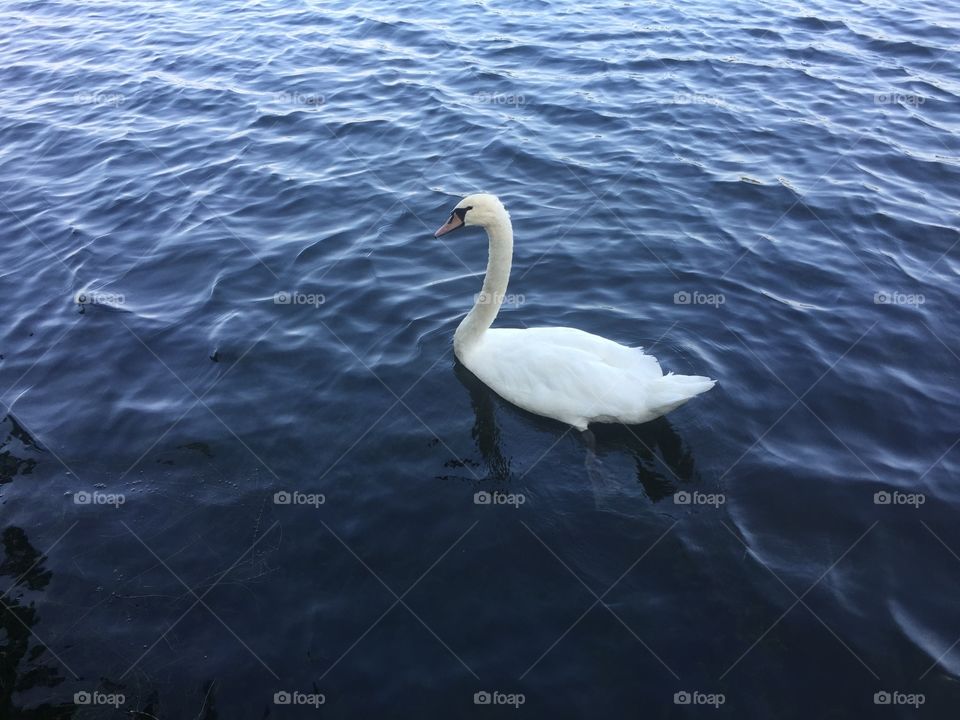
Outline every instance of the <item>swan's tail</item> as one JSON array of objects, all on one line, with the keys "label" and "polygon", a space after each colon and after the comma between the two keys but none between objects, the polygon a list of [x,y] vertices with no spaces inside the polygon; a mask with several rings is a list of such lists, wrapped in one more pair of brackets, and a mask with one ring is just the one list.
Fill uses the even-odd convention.
[{"label": "swan's tail", "polygon": [[691,376],[669,373],[651,383],[650,392],[650,407],[660,415],[670,412],[694,397],[710,389],[715,385],[716,381],[704,376]]}]

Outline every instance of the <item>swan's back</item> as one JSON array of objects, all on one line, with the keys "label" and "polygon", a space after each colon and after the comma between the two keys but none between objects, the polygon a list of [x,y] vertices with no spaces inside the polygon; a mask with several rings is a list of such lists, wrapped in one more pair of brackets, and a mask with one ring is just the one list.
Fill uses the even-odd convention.
[{"label": "swan's back", "polygon": [[574,328],[536,328],[532,329],[490,329],[460,357],[461,361],[485,383],[507,400],[532,412],[554,418],[585,430],[589,422],[621,422],[629,424],[646,422],[670,411],[694,396],[711,388],[715,382],[705,377],[664,375],[657,360],[641,351]]}]

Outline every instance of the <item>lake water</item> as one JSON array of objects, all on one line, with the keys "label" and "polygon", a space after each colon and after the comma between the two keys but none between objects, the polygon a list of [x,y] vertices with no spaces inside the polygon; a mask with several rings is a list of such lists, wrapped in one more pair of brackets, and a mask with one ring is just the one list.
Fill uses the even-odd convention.
[{"label": "lake water", "polygon": [[[0,283],[6,308],[0,330],[0,487],[2,506],[0,718],[700,717],[772,718],[952,717],[960,702],[959,349],[960,19],[944,3],[581,3],[529,0],[397,5],[385,2],[45,2],[4,2],[0,44]],[[505,404],[453,360],[451,335],[479,289],[487,244],[478,230],[432,238],[460,196],[480,189],[498,194],[512,214],[516,238],[514,272],[499,326],[574,326],[650,350],[668,371],[717,377],[718,386],[667,417],[642,426],[596,429],[604,482],[591,481],[578,433]]]}]

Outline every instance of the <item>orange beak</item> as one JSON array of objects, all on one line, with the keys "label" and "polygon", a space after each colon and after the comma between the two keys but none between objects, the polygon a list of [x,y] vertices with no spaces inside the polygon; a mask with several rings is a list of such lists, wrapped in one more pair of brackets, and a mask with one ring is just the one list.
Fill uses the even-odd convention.
[{"label": "orange beak", "polygon": [[464,223],[463,219],[458,214],[453,212],[447,222],[440,226],[434,234],[434,237],[439,237],[449,233],[459,228],[463,227]]}]

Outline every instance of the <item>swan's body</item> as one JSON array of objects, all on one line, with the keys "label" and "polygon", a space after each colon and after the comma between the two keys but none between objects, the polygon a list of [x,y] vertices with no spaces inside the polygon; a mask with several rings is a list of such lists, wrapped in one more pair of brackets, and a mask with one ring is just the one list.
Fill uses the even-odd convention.
[{"label": "swan's body", "polygon": [[586,430],[590,422],[643,423],[665,414],[713,386],[715,381],[703,376],[664,375],[657,360],[638,348],[631,348],[602,337],[572,328],[490,329],[507,289],[512,259],[513,234],[509,215],[495,195],[477,194],[466,197],[456,206],[447,223],[436,232],[437,237],[463,226],[480,225],[486,229],[489,240],[489,259],[483,287],[476,303],[458,327],[454,337],[454,353],[463,364],[501,397],[526,410]]}]

